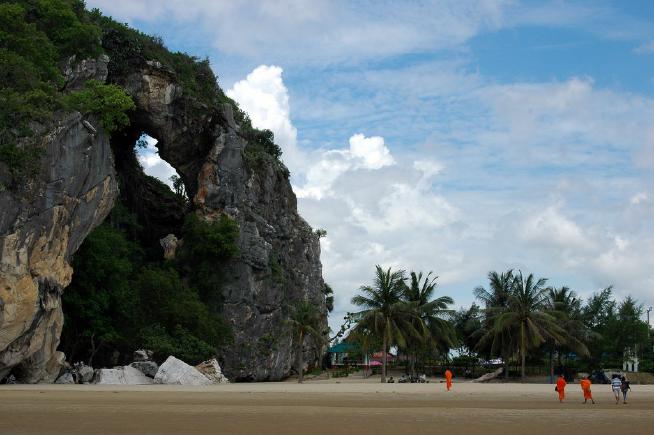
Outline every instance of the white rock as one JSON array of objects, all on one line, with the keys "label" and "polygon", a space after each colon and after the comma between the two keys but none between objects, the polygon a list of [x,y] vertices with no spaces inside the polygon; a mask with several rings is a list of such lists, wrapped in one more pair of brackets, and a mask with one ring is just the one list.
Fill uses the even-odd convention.
[{"label": "white rock", "polygon": [[195,368],[178,359],[173,356],[169,356],[167,360],[160,366],[154,378],[154,382],[160,384],[196,385],[211,385],[213,382],[206,377],[199,371]]},{"label": "white rock", "polygon": [[122,384],[131,385],[152,384],[153,380],[134,367],[125,366],[123,367],[118,367],[111,369],[99,369],[95,371],[94,383],[99,384],[113,385]]},{"label": "white rock", "polygon": [[220,366],[216,358],[203,362],[196,366],[196,369],[200,372],[215,384],[222,383],[229,383],[229,381],[223,374]]}]

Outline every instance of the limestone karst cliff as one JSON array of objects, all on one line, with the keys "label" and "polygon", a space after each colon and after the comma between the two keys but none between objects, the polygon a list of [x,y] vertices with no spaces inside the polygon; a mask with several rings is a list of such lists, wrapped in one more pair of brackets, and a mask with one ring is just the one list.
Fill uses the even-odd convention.
[{"label": "limestone karst cliff", "polygon": [[[318,237],[299,215],[286,168],[277,157],[261,151],[256,131],[219,89],[212,74],[190,81],[162,48],[156,53],[131,45],[114,25],[102,27],[102,54],[82,61],[71,58],[59,64],[65,80],[64,92],[81,88],[88,79],[119,85],[133,100],[136,108],[128,113],[130,126],[112,134],[106,132],[97,115],[61,110],[50,120],[34,127],[37,133],[23,142],[35,141],[39,151],[35,173],[24,187],[0,189],[0,379],[12,372],[25,382],[52,382],[59,373],[65,358],[57,349],[65,316],[60,299],[73,277],[71,259],[90,231],[104,221],[120,194],[118,179],[123,156],[114,151],[131,147],[143,132],[157,139],[159,154],[179,172],[191,201],[185,213],[197,213],[201,219],[213,220],[226,215],[239,225],[238,256],[224,265],[221,314],[231,328],[234,342],[220,349],[220,360],[229,379],[274,380],[288,376],[295,361],[293,338],[286,322],[289,306],[300,299],[309,298],[319,309],[326,329],[326,313]],[[8,180],[8,165],[0,160],[0,182]],[[166,232],[155,236],[164,239]]]}]

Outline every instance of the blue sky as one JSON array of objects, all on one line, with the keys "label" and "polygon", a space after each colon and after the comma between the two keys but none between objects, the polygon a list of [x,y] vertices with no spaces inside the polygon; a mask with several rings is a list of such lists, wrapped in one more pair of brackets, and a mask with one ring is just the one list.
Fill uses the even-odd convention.
[{"label": "blue sky", "polygon": [[[532,2],[494,0],[398,2],[344,1],[166,1],[89,0],[88,4],[147,33],[160,35],[170,48],[209,58],[223,88],[249,112],[256,126],[273,129],[291,172],[301,214],[315,227],[325,228],[329,235],[322,241],[324,274],[336,293],[335,329],[357,287],[370,281],[374,264],[437,272],[443,293],[454,297],[458,306],[471,304],[473,287],[484,284],[487,271],[517,268],[550,278],[551,285],[569,285],[584,297],[611,284],[620,298],[631,294],[648,304],[654,304],[654,232],[651,223],[654,211],[654,1]],[[165,177],[170,171],[152,155],[143,162],[149,172]]]}]

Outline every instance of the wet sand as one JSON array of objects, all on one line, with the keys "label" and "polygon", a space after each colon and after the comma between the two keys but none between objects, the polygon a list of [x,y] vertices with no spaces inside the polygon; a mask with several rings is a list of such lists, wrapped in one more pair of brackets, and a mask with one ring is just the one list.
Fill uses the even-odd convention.
[{"label": "wet sand", "polygon": [[286,435],[383,434],[575,434],[583,432],[593,434],[646,434],[654,431],[654,385],[634,385],[629,405],[615,405],[609,386],[596,384],[593,389],[598,405],[583,404],[579,385],[568,385],[566,403],[560,404],[551,384],[483,384],[455,383],[453,391],[447,393],[443,384],[381,384],[351,380],[339,384],[332,380],[311,382],[300,385],[287,382],[220,385],[208,387],[155,386],[37,385],[0,386],[0,434],[205,434],[282,434]]}]

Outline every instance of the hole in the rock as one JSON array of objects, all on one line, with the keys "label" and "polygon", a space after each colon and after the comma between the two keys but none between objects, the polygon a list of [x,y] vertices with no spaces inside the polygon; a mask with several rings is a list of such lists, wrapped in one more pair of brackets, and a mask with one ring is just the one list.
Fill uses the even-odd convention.
[{"label": "hole in the rock", "polygon": [[[238,229],[232,221],[224,220],[209,223],[197,219],[185,194],[184,183],[177,177],[177,172],[159,155],[157,145],[166,156],[166,143],[157,143],[155,129],[134,119],[130,128],[111,137],[111,144],[119,187],[119,194],[113,209],[104,222],[89,234],[73,258],[72,264],[74,271],[72,283],[64,292],[62,300],[65,319],[60,348],[71,362],[81,361],[96,367],[109,367],[131,363],[133,350],[146,347],[153,351],[158,363],[172,354],[192,365],[216,356],[218,349],[231,339],[229,324],[222,317],[222,287],[224,280],[222,264],[226,264],[237,252]],[[179,167],[181,172],[193,170],[187,165]],[[179,155],[171,154],[178,161],[184,161]]]},{"label": "hole in the rock", "polygon": [[186,195],[184,184],[176,170],[167,162],[160,157],[156,145],[158,140],[146,133],[142,133],[138,140],[136,141],[135,148],[138,160],[142,167],[145,174],[155,177],[167,185],[177,194],[185,197]]}]

